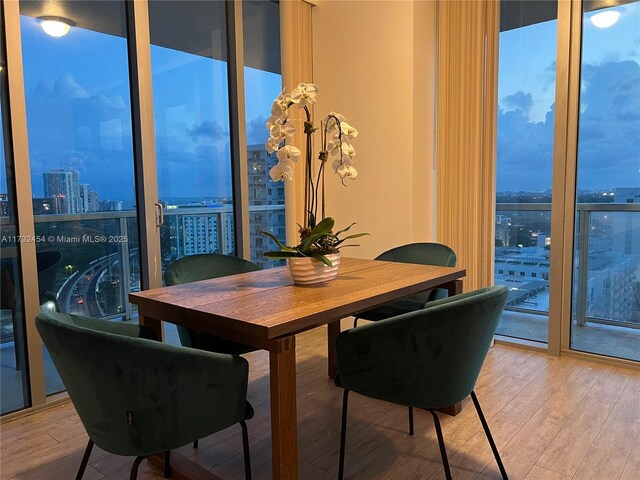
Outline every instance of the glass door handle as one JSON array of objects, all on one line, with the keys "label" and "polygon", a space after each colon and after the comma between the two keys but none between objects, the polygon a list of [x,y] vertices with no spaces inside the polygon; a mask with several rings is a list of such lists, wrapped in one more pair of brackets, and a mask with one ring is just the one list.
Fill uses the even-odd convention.
[{"label": "glass door handle", "polygon": [[160,203],[155,203],[156,208],[157,206],[156,223],[156,227],[161,227],[164,223],[164,208],[162,204]]}]

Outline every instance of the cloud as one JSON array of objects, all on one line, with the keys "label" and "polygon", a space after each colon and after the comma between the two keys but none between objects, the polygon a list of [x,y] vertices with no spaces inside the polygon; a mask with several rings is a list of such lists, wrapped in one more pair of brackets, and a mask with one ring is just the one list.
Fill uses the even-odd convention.
[{"label": "cloud", "polygon": [[[578,189],[589,190],[623,187],[637,187],[640,183],[640,91],[640,65],[633,61],[610,61],[599,65],[585,64],[582,69],[581,109],[578,142]],[[553,157],[553,146],[554,104],[542,122],[531,122],[526,111],[535,103],[531,95],[519,91],[505,97],[501,103],[498,114],[497,160],[498,164],[497,188],[498,192],[511,191],[536,191],[551,188]]]},{"label": "cloud", "polygon": [[214,141],[226,139],[229,135],[228,131],[221,126],[217,121],[205,120],[204,121],[195,123],[192,127],[187,129],[187,135],[189,135],[194,142],[198,142],[201,140],[208,140],[212,142]]},{"label": "cloud", "polygon": [[265,125],[267,121],[266,117],[260,116],[249,121],[247,131],[247,145],[261,144],[265,143],[269,136],[269,133]]},{"label": "cloud", "polygon": [[525,93],[521,90],[513,94],[507,96],[502,99],[502,104],[505,108],[505,110],[513,110],[518,109],[522,111],[523,113],[528,114],[533,104],[532,96],[531,93]]}]

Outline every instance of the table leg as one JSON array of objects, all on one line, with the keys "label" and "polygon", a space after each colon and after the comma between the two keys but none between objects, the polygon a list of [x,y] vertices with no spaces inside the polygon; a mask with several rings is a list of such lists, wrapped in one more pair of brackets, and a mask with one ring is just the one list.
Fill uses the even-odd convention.
[{"label": "table leg", "polygon": [[273,480],[298,480],[297,426],[295,337],[288,337],[281,340],[276,340],[274,348],[270,352],[270,379],[271,401],[272,460]]},{"label": "table leg", "polygon": [[442,286],[442,287],[447,289],[449,297],[460,294],[463,292],[463,284],[462,280],[456,280],[449,282]]},{"label": "table leg", "polygon": [[156,339],[160,341],[164,341],[162,325],[162,321],[142,315],[139,315],[139,324],[153,329],[156,335]]},{"label": "table leg", "polygon": [[338,365],[337,358],[336,341],[337,337],[340,332],[341,328],[341,322],[340,320],[333,322],[328,324],[327,338],[328,342],[328,376],[331,378],[335,378],[338,373]]}]

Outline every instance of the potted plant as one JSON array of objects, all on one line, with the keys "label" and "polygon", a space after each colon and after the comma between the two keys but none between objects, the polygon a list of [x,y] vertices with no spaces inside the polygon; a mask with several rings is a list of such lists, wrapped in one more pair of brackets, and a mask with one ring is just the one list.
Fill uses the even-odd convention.
[{"label": "potted plant", "polygon": [[319,129],[313,125],[310,108],[316,102],[318,87],[313,84],[300,83],[289,95],[284,92],[273,101],[272,114],[267,123],[270,136],[266,143],[267,152],[276,154],[278,162],[270,171],[271,178],[275,181],[291,181],[293,176],[292,164],[299,160],[302,151],[289,143],[297,130],[289,118],[289,109],[294,106],[303,109],[305,113],[304,132],[306,137],[305,154],[305,212],[304,225],[299,225],[300,243],[295,246],[287,246],[269,232],[262,232],[273,240],[281,250],[264,253],[268,258],[289,259],[289,268],[296,283],[315,283],[332,279],[337,275],[340,258],[340,248],[348,246],[344,241],[368,235],[364,233],[347,235],[340,239],[355,223],[334,233],[334,219],[325,215],[324,181],[325,177],[325,166],[329,159],[333,157],[332,168],[345,186],[345,179],[355,179],[358,173],[353,164],[355,150],[350,141],[358,136],[358,131],[348,123],[342,114],[331,112],[321,123],[320,129],[322,150],[318,154],[318,172],[314,172],[312,161],[312,135]]}]

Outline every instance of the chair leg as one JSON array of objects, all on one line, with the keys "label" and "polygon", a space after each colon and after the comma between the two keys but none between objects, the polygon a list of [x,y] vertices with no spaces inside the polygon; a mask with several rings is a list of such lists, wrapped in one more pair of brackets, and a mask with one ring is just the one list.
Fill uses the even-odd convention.
[{"label": "chair leg", "polygon": [[357,326],[357,322],[358,324],[359,317],[355,317],[354,320],[354,325],[353,325],[355,329]]},{"label": "chair leg", "polygon": [[245,421],[241,421],[240,424],[242,429],[242,433],[243,451],[244,457],[245,479],[248,480],[252,480],[252,476],[250,460],[250,453],[249,446],[248,431],[247,426]]},{"label": "chair leg", "polygon": [[439,419],[437,413],[433,410],[429,410],[433,416],[441,455],[446,478],[448,480],[452,480],[448,459],[441,427]]},{"label": "chair leg", "polygon": [[199,447],[199,440],[195,440],[193,443],[193,448],[195,449]]},{"label": "chair leg", "polygon": [[343,396],[342,420],[341,429],[340,450],[339,463],[338,480],[343,480],[344,474],[344,466],[346,443],[347,414],[348,410],[348,400],[349,390],[345,388]]},{"label": "chair leg", "polygon": [[503,464],[496,445],[491,434],[489,427],[484,416],[477,398],[473,390],[470,394],[478,415],[492,450],[500,471],[503,479],[508,480],[508,476],[505,468]]},{"label": "chair leg", "polygon": [[414,424],[413,407],[408,407],[409,419],[409,433],[412,437],[414,434]]},{"label": "chair leg", "polygon": [[171,467],[170,454],[170,450],[165,451],[164,460],[164,475],[163,473],[164,478],[169,478],[171,475]]},{"label": "chair leg", "polygon": [[76,480],[81,480],[83,476],[91,454],[94,443],[90,438],[89,440],[83,456],[79,469],[76,476]]},{"label": "chair leg", "polygon": [[130,480],[136,480],[137,478],[138,468],[140,464],[146,457],[144,456],[138,456],[134,461],[131,470],[130,476]]}]

